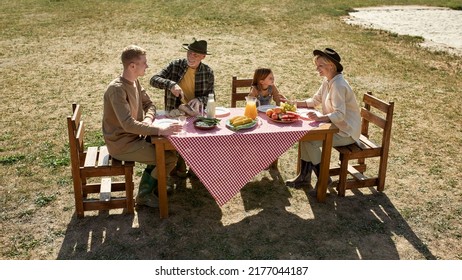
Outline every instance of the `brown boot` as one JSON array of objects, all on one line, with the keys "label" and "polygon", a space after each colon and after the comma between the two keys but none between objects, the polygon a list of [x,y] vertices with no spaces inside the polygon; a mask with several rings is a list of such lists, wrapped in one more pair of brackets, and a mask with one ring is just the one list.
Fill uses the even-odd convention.
[{"label": "brown boot", "polygon": [[301,160],[301,165],[300,172],[297,177],[286,181],[286,186],[288,187],[299,188],[310,183],[311,179],[312,163]]},{"label": "brown boot", "polygon": [[[312,164],[312,168],[317,178],[319,178],[320,170],[320,162],[319,164],[313,165]],[[332,180],[329,176],[328,181],[328,187],[331,183],[332,185]]]}]

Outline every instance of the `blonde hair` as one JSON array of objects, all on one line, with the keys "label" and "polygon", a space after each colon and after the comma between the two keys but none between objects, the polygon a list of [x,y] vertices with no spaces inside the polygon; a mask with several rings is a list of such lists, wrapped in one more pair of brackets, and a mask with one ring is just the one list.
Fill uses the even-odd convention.
[{"label": "blonde hair", "polygon": [[325,56],[321,55],[315,55],[313,59],[313,62],[316,66],[316,62],[318,59],[327,64],[331,65],[335,71],[335,72],[339,72],[338,71],[337,67],[333,61]]},{"label": "blonde hair", "polygon": [[134,45],[131,45],[126,47],[123,51],[121,55],[121,60],[124,67],[125,69],[131,63],[136,61],[136,60],[140,59],[141,56],[146,55],[146,50],[138,46]]}]

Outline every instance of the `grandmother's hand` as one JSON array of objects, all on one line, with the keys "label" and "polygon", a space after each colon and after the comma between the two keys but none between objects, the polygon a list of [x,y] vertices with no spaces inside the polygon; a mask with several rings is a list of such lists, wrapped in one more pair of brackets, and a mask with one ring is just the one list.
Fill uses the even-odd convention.
[{"label": "grandmother's hand", "polygon": [[320,112],[316,111],[311,111],[307,113],[307,117],[311,120],[317,121],[320,122],[328,122],[330,119],[329,120],[328,116],[322,115]]}]

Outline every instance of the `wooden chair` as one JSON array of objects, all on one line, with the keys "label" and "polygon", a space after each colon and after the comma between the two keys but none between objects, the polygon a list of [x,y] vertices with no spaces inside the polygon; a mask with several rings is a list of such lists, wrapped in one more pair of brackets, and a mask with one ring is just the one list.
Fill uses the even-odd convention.
[{"label": "wooden chair", "polygon": [[253,79],[239,79],[238,80],[236,76],[232,76],[232,85],[231,104],[231,108],[235,108],[237,104],[237,101],[241,101],[245,100],[245,97],[249,94]]},{"label": "wooden chair", "polygon": [[[345,190],[348,189],[377,186],[377,190],[381,192],[384,189],[390,141],[394,106],[394,102],[385,102],[373,96],[371,92],[367,92],[363,97],[364,107],[361,108],[361,116],[362,120],[361,127],[361,135],[358,142],[347,146],[334,147],[339,153],[339,161],[340,167],[330,169],[330,175],[334,176],[339,175],[338,192],[338,196],[345,196]],[[367,168],[366,162],[366,158],[378,158],[378,172],[373,172],[373,176],[369,177],[364,174]],[[377,144],[371,139],[373,135],[373,132],[379,132],[374,139],[378,139]],[[356,164],[350,165],[349,160],[357,160]],[[348,174],[352,177],[348,179]]]},{"label": "wooden chair", "polygon": [[[128,213],[134,213],[133,188],[134,190],[133,174],[134,162],[122,162],[112,158],[109,154],[106,146],[96,147],[89,147],[84,151],[84,123],[81,119],[82,114],[80,105],[74,103],[72,106],[73,114],[67,118],[70,152],[76,211],[78,217],[84,217],[84,212],[94,210],[106,210],[120,208],[125,208]],[[101,177],[101,183],[88,183],[87,180],[92,177]],[[125,181],[112,182],[112,176],[124,176]],[[123,196],[112,197],[112,192],[124,192]],[[88,198],[88,194],[99,193],[99,199],[95,198]]]}]

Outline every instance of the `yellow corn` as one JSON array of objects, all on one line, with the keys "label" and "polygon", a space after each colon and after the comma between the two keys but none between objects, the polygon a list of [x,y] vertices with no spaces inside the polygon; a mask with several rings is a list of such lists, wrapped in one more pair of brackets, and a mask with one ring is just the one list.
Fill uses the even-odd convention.
[{"label": "yellow corn", "polygon": [[235,117],[234,117],[230,119],[230,124],[233,125],[234,125],[235,122],[242,120],[247,117],[243,116],[237,116]]},{"label": "yellow corn", "polygon": [[242,125],[244,125],[252,122],[253,120],[251,118],[245,117],[242,119],[240,119],[234,122],[232,125],[235,127]]},{"label": "yellow corn", "polygon": [[236,116],[232,117],[229,121],[231,125],[237,118],[241,117],[242,116]]}]

